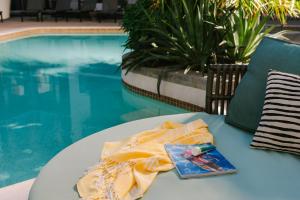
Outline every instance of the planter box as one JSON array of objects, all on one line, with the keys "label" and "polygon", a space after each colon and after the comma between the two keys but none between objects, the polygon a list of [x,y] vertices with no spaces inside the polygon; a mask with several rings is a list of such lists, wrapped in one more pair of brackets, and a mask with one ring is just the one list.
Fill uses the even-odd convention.
[{"label": "planter box", "polygon": [[[169,98],[168,102],[174,104],[183,105],[187,105],[179,107],[195,107],[189,110],[192,110],[196,111],[200,110],[204,110],[205,106],[206,89],[206,85],[207,77],[200,74],[194,71],[184,74],[183,71],[169,72],[163,79],[160,86],[160,93],[163,98]],[[157,79],[161,69],[151,68],[140,68],[130,72],[125,76],[126,69],[122,71],[122,78],[124,83],[126,84],[150,93],[153,95],[157,95]],[[178,102],[175,101],[178,100]]]},{"label": "planter box", "polygon": [[8,19],[10,16],[10,10],[11,0],[0,0],[0,9],[3,13],[3,19]]},{"label": "planter box", "polygon": [[129,89],[146,96],[149,96],[156,99],[164,101],[168,103],[194,111],[202,111],[204,110],[209,113],[218,114],[226,114],[228,106],[238,84],[247,70],[247,64],[214,64],[209,67],[207,76],[203,76],[199,73],[193,71],[186,74],[182,71],[170,72],[162,80],[160,88],[161,98],[157,93],[157,79],[161,71],[159,68],[139,68],[132,71],[125,75],[126,70],[122,70],[122,78],[124,83],[129,86]]}]

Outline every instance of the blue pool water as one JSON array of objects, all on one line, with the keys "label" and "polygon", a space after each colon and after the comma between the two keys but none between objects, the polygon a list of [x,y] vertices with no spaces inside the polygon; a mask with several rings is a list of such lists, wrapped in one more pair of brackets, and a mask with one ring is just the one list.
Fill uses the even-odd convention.
[{"label": "blue pool water", "polygon": [[123,87],[121,81],[120,71],[117,70],[123,53],[122,45],[126,39],[125,35],[106,36],[41,36],[0,43],[0,187],[35,177],[43,166],[57,153],[67,146],[84,137],[96,132],[115,125],[133,120],[160,115],[181,113],[185,110],[134,94]]}]

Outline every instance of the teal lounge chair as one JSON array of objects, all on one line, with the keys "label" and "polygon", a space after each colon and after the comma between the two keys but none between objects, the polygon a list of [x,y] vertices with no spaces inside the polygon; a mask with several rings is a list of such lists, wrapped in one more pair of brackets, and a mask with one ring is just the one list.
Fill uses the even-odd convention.
[{"label": "teal lounge chair", "polygon": [[141,200],[162,200],[166,199],[180,200],[184,199],[193,200],[205,199],[214,200],[271,200],[275,199],[280,200],[298,200],[300,195],[299,184],[300,175],[299,173],[300,159],[293,155],[250,149],[249,144],[252,138],[251,134],[224,123],[224,116],[205,114],[207,113],[192,113],[186,114],[173,115],[150,118],[127,123],[105,130],[90,136],[68,147],[51,160],[42,170],[34,183],[30,193],[29,200],[80,200],[75,185],[79,179],[89,167],[94,166],[99,160],[104,141],[116,141],[130,136],[141,131],[153,128],[167,120],[185,123],[200,118],[204,120],[208,125],[215,138],[217,148],[238,170],[237,174],[211,177],[204,177],[195,179],[181,180],[177,175],[175,170],[170,171],[159,175]]}]

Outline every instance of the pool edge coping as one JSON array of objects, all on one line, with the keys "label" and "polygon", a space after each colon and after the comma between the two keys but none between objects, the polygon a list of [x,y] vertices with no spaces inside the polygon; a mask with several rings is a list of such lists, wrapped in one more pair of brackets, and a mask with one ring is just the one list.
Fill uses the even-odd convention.
[{"label": "pool edge coping", "polygon": [[0,188],[0,197],[1,197],[5,199],[10,199],[13,197],[14,200],[26,200],[22,198],[25,197],[27,200],[29,196],[29,193],[34,182],[36,177],[34,177],[34,178],[19,182],[6,186]]},{"label": "pool edge coping", "polygon": [[103,34],[125,34],[124,30],[119,26],[108,26],[104,27],[90,26],[86,27],[76,26],[64,27],[58,26],[56,27],[30,27],[11,30],[6,32],[0,33],[0,42],[4,42],[12,40],[19,39],[32,36],[43,35],[49,35],[53,34],[54,35],[59,34],[57,35],[70,34],[88,34],[92,35]]}]

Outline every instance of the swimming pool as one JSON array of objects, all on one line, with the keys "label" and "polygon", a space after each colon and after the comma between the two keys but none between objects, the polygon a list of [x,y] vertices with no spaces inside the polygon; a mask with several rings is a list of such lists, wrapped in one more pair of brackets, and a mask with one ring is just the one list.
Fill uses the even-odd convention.
[{"label": "swimming pool", "polygon": [[118,68],[123,52],[122,44],[126,41],[126,35],[74,36],[37,36],[8,42],[0,43],[0,187],[35,177],[39,171],[54,155],[67,146],[86,136],[109,127],[125,122],[142,118],[168,114],[184,113],[185,110],[135,94],[125,89],[122,85],[120,72]]}]

